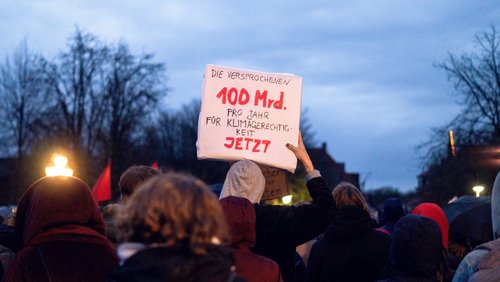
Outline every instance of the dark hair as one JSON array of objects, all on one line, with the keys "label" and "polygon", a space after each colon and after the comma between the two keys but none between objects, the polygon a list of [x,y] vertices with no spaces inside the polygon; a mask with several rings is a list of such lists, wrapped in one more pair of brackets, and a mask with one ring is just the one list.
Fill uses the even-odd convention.
[{"label": "dark hair", "polygon": [[154,176],[161,174],[162,173],[158,170],[148,166],[144,166],[132,166],[127,169],[121,176],[119,182],[119,186],[122,200],[130,196],[135,191],[138,186]]}]

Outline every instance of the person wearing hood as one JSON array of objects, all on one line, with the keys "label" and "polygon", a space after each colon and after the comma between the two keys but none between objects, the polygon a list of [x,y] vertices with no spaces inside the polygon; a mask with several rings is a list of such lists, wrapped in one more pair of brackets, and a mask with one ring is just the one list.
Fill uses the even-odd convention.
[{"label": "person wearing hood", "polygon": [[444,261],[442,250],[442,238],[440,229],[438,225],[434,220],[423,216],[410,214],[403,217],[395,224],[392,240],[389,258],[389,264],[387,268],[383,270],[383,276],[388,277],[384,280],[379,280],[379,282],[435,282],[439,281],[441,276],[439,271]]},{"label": "person wearing hood", "polygon": [[494,240],[485,243],[478,246],[471,252],[465,256],[457,269],[453,278],[453,282],[470,281],[500,281],[500,171],[496,177],[492,190],[491,201],[493,236]]},{"label": "person wearing hood", "polygon": [[250,201],[245,198],[232,196],[228,196],[220,200],[221,205],[227,222],[229,226],[231,236],[230,241],[231,248],[235,257],[236,273],[249,282],[278,282],[282,281],[279,267],[277,263],[268,258],[253,253],[250,248],[254,246],[256,237],[255,232],[255,223],[256,219],[254,207]]},{"label": "person wearing hood", "polygon": [[384,208],[380,220],[380,224],[382,225],[381,229],[386,230],[391,236],[393,232],[394,226],[399,219],[405,215],[402,204],[399,198],[393,197],[387,199],[384,203]]},{"label": "person wearing hood", "polygon": [[20,248],[16,256],[8,266],[3,281],[53,281],[107,281],[108,274],[118,266],[118,258],[110,241],[106,238],[105,225],[97,205],[92,196],[89,186],[81,180],[75,177],[56,176],[58,177],[45,177],[35,182],[24,192],[19,201],[15,221],[15,235]]},{"label": "person wearing hood", "polygon": [[448,253],[448,234],[449,226],[447,218],[444,212],[441,207],[434,203],[422,203],[417,206],[412,210],[411,214],[419,215],[427,217],[433,219],[438,225],[440,229],[442,238],[442,247],[443,255],[446,261],[446,265],[443,265],[444,268],[439,271],[444,275],[443,279],[445,281],[451,281],[454,271],[457,267],[459,263],[454,263],[455,259]]},{"label": "person wearing hood", "polygon": [[321,174],[315,169],[303,143],[302,138],[299,133],[298,148],[288,143],[287,146],[303,164],[306,171],[306,184],[312,199],[312,204],[297,207],[293,206],[276,206],[259,204],[265,188],[265,179],[259,166],[252,161],[244,159],[233,164],[228,172],[220,196],[220,200],[231,195],[246,198],[252,202],[256,213],[256,242],[253,251],[258,254],[274,260],[280,267],[283,280],[287,282],[293,282],[297,281],[295,265],[295,247],[317,237],[325,230],[336,211],[335,205],[329,189]]},{"label": "person wearing hood", "polygon": [[390,235],[375,229],[377,223],[369,216],[368,205],[359,189],[350,183],[341,182],[333,190],[333,198],[339,210],[326,231],[323,238],[316,242],[311,249],[308,265],[308,282],[345,281],[373,281],[381,278],[379,273],[387,264],[391,239]]}]

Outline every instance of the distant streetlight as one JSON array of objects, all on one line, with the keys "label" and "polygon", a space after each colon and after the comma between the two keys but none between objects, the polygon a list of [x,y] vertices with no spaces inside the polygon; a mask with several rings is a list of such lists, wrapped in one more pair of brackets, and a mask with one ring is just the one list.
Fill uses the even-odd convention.
[{"label": "distant streetlight", "polygon": [[484,191],[484,186],[480,185],[476,185],[478,186],[474,186],[472,189],[475,193],[476,191],[476,197],[480,197],[480,193]]},{"label": "distant streetlight", "polygon": [[283,204],[287,205],[291,203],[292,199],[292,195],[289,195],[282,197],[282,200]]},{"label": "distant streetlight", "polygon": [[73,171],[71,168],[67,167],[68,160],[65,156],[59,155],[55,155],[53,159],[53,166],[49,166],[45,167],[45,170],[46,176],[71,176],[73,175]]}]

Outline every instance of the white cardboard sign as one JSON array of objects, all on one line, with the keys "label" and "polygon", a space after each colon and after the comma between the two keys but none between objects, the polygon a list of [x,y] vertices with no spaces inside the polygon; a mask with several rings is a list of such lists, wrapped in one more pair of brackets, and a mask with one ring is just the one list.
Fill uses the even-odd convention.
[{"label": "white cardboard sign", "polygon": [[291,74],[270,73],[239,69],[207,64],[204,78],[202,102],[198,126],[197,155],[199,159],[207,159],[232,160],[249,159],[270,166],[285,169],[293,173],[297,164],[297,160],[295,156],[285,145],[289,143],[297,146],[299,130],[302,88],[302,78]]}]

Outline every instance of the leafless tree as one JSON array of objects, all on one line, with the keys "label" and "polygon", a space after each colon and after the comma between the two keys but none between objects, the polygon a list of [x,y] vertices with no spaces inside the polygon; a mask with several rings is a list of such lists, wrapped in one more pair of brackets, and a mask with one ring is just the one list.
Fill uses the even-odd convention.
[{"label": "leafless tree", "polygon": [[62,53],[53,65],[48,73],[50,85],[50,91],[53,95],[55,102],[53,106],[53,113],[57,118],[52,119],[50,125],[45,127],[47,131],[55,130],[77,156],[85,158],[90,158],[97,148],[97,137],[102,127],[108,101],[103,90],[107,59],[109,51],[107,47],[101,44],[95,36],[77,29],[68,42],[68,50]]},{"label": "leafless tree", "polygon": [[33,130],[33,125],[36,120],[42,118],[41,114],[45,104],[45,96],[44,88],[45,80],[43,75],[46,62],[41,56],[31,53],[28,49],[26,40],[24,40],[10,57],[6,58],[4,64],[0,66],[0,123],[2,143],[6,145],[2,148],[7,155],[15,150],[15,154],[18,160],[22,159],[29,150],[34,141]]},{"label": "leafless tree", "polygon": [[[475,182],[488,183],[493,180],[498,170],[487,166],[487,162],[480,158],[484,145],[500,145],[500,36],[493,25],[489,31],[479,33],[474,37],[475,50],[471,53],[458,55],[450,54],[443,63],[435,65],[446,71],[448,78],[453,84],[456,90],[455,94],[459,97],[458,101],[462,107],[461,112],[448,123],[440,127],[433,128],[429,140],[417,148],[425,153],[423,160],[423,171],[418,189],[421,198],[427,201],[446,203],[452,196],[466,194]],[[451,128],[453,132],[455,151],[451,150],[448,132]]]},{"label": "leafless tree", "polygon": [[153,54],[134,55],[129,51],[129,47],[123,43],[119,43],[115,49],[111,51],[109,72],[106,75],[105,95],[109,102],[108,107],[104,116],[104,128],[106,133],[103,139],[112,156],[116,156],[125,149],[124,145],[131,140],[133,134],[145,120],[149,119],[155,111],[158,104],[167,93],[166,80],[164,73],[165,68],[163,64],[153,62]]},{"label": "leafless tree", "polygon": [[449,79],[453,82],[461,103],[463,107],[461,112],[448,126],[454,128],[457,135],[457,143],[468,144],[500,144],[500,36],[494,26],[491,26],[490,32],[483,32],[476,34],[474,41],[476,50],[472,53],[459,56],[450,54],[447,60],[437,66],[446,71]]}]

